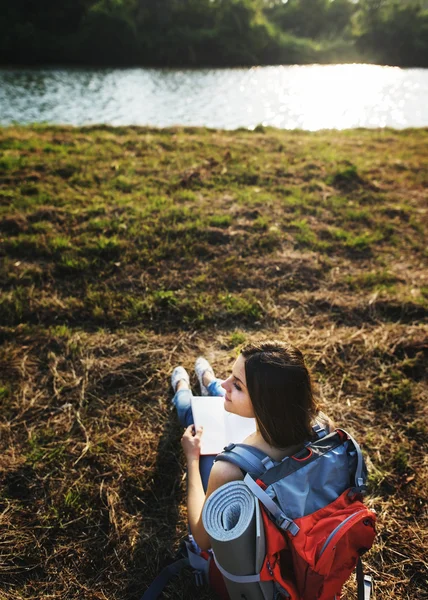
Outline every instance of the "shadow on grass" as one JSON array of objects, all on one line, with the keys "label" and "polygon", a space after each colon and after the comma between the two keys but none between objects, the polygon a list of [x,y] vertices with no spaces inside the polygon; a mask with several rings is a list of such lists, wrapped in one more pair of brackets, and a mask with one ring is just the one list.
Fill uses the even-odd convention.
[{"label": "shadow on grass", "polygon": [[[181,482],[183,471],[183,467],[180,460],[179,441],[181,430],[175,414],[171,414],[164,427],[159,442],[150,487],[141,494],[141,499],[143,506],[143,519],[145,531],[150,530],[152,535],[143,535],[133,554],[132,560],[129,564],[128,575],[128,584],[125,591],[125,597],[131,600],[139,600],[147,588],[164,567],[174,561],[176,552],[172,544],[176,538],[180,520],[179,509],[182,498]],[[165,546],[169,548],[169,552],[165,555]]]}]

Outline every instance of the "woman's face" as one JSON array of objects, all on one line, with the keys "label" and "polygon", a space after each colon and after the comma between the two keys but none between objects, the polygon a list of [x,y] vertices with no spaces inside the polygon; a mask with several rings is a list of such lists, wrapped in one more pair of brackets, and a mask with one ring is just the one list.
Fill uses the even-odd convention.
[{"label": "woman's face", "polygon": [[224,406],[226,411],[245,417],[253,417],[255,416],[253,408],[246,384],[245,369],[245,360],[243,356],[239,355],[232,368],[232,373],[221,385],[226,391]]}]

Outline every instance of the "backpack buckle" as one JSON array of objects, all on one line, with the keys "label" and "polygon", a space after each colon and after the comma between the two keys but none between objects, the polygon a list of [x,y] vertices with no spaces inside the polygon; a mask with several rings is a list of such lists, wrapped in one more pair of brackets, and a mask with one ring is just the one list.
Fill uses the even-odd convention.
[{"label": "backpack buckle", "polygon": [[290,519],[284,515],[281,515],[276,521],[276,525],[281,529],[284,531],[288,531],[292,535],[294,536],[299,532],[300,528]]},{"label": "backpack buckle", "polygon": [[353,501],[357,499],[361,500],[367,493],[367,488],[365,484],[359,485],[361,486],[351,488],[348,493],[348,496],[351,501]]},{"label": "backpack buckle", "polygon": [[236,444],[232,443],[231,443],[226,446],[225,446],[223,450],[226,452],[231,451],[234,447],[235,449]]},{"label": "backpack buckle", "polygon": [[313,431],[317,438],[318,441],[327,435],[327,430],[318,423],[316,423],[312,428]]},{"label": "backpack buckle", "polygon": [[203,572],[200,570],[198,570],[194,572],[195,582],[196,587],[200,587],[204,586],[205,583],[204,576]]}]

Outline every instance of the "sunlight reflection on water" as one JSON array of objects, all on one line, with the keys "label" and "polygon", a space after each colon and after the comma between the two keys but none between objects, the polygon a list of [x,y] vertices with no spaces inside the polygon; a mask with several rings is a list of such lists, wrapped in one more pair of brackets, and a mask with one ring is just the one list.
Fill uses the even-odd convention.
[{"label": "sunlight reflection on water", "polygon": [[149,125],[156,126],[189,125],[231,129],[242,127],[252,129],[259,124],[275,126],[281,128],[315,130],[326,128],[377,127],[413,127],[428,126],[428,70],[354,64],[342,65],[280,66],[224,69],[33,69],[0,69],[0,124],[39,122],[60,123],[78,125],[101,123],[116,125]]}]

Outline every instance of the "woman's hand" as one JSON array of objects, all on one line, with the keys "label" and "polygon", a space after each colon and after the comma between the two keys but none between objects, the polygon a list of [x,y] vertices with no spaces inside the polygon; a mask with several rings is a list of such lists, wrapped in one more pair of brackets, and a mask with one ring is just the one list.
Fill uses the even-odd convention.
[{"label": "woman's hand", "polygon": [[195,425],[191,425],[186,428],[182,437],[181,442],[187,461],[194,459],[199,459],[200,455],[201,445],[201,438],[203,431],[202,426],[195,431]]}]

